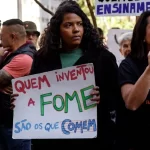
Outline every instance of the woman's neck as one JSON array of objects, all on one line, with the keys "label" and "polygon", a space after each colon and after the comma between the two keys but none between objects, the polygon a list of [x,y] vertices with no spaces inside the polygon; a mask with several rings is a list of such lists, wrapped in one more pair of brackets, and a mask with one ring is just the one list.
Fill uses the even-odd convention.
[{"label": "woman's neck", "polygon": [[64,47],[66,46],[62,47],[62,51],[69,52],[73,51],[79,48],[79,46],[73,47]]}]

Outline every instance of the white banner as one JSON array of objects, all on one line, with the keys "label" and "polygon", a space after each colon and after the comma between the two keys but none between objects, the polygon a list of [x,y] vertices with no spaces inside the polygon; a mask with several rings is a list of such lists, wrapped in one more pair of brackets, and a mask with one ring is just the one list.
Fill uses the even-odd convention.
[{"label": "white banner", "polygon": [[97,136],[97,108],[95,103],[90,100],[91,98],[90,92],[95,85],[94,69],[93,64],[83,64],[85,65],[75,66],[71,67],[43,73],[19,78],[12,80],[13,89],[13,93],[19,93],[15,103],[16,106],[14,110],[13,129],[13,139],[38,139],[73,138],[93,138]]},{"label": "white banner", "polygon": [[150,0],[95,0],[95,12],[96,16],[139,16],[142,12],[150,10]]}]

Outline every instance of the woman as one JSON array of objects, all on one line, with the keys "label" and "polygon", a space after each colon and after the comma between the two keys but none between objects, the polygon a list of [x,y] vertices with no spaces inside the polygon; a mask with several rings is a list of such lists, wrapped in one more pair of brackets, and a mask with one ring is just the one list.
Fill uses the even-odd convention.
[{"label": "woman", "polygon": [[128,146],[127,149],[131,148],[134,150],[145,150],[150,149],[149,139],[150,131],[149,129],[150,125],[150,95],[149,91],[150,87],[150,36],[150,11],[149,11],[142,13],[138,20],[134,28],[133,35],[131,43],[131,52],[127,58],[123,61],[122,62],[119,68],[120,74],[120,79],[121,91],[123,99],[128,110],[126,112],[126,118],[124,119],[125,131],[126,134],[125,139],[125,145]]},{"label": "woman", "polygon": [[[118,74],[118,70],[115,57],[106,48],[103,43],[99,38],[97,31],[93,27],[86,15],[75,1],[66,1],[61,3],[57,10],[55,14],[51,19],[45,32],[40,49],[35,56],[31,72],[31,74],[35,74],[54,70],[81,64],[90,63],[94,63],[96,85],[98,85],[101,96],[101,102],[97,105],[98,109],[98,137],[90,140],[85,139],[75,140],[33,140],[33,145],[34,149],[38,149],[41,145],[46,146],[56,145],[56,147],[61,147],[65,145],[64,149],[71,149],[67,145],[71,143],[73,147],[78,148],[81,146],[86,146],[90,145],[99,144],[99,147],[107,150],[112,149],[114,142],[114,123],[111,119],[111,115],[115,114],[115,102],[118,97]],[[94,91],[94,95],[100,94],[94,90]],[[99,101],[99,97],[92,100]]]}]

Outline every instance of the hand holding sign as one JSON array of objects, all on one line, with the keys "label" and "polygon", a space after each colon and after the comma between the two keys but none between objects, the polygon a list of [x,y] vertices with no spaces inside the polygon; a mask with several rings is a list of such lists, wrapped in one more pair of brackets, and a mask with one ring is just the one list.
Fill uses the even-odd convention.
[{"label": "hand holding sign", "polygon": [[16,93],[15,94],[11,94],[11,100],[10,98],[11,104],[10,110],[11,108],[13,110],[15,108],[15,104],[16,98],[20,95]]},{"label": "hand holding sign", "polygon": [[91,100],[96,102],[98,105],[100,102],[100,98],[99,87],[97,86],[95,86],[92,91],[91,94],[93,98],[91,98]]}]

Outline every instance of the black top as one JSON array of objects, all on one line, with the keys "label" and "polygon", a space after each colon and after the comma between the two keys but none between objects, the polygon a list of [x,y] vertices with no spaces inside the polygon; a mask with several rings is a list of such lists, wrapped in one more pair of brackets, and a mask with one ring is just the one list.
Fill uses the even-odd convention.
[{"label": "black top", "polygon": [[[124,127],[126,134],[126,139],[125,143],[127,144],[128,143],[130,147],[139,148],[143,148],[149,146],[148,150],[149,148],[150,150],[149,140],[148,142],[147,135],[149,137],[150,133],[150,93],[148,93],[147,97],[143,104],[135,111],[131,111],[126,109],[124,116]],[[146,68],[148,64],[148,63],[147,59],[139,60],[134,59],[130,56],[129,56],[124,60],[122,62],[119,68],[120,76],[119,74],[120,82],[120,86],[130,83],[131,84],[135,84],[136,82],[143,73]]]},{"label": "black top", "polygon": [[[13,124],[13,112],[10,108],[10,95],[0,92],[0,124],[5,125],[3,126],[11,128]],[[16,56],[20,54],[26,54],[30,56],[32,58],[34,57],[32,56],[36,53],[36,49],[34,45],[30,43],[26,42],[28,43],[26,43],[20,47],[15,51],[11,53],[11,54],[7,56],[5,60],[0,64],[0,69],[1,69],[10,62],[11,62],[12,59]],[[16,67],[18,66],[13,66]]]},{"label": "black top", "polygon": [[[94,64],[96,85],[100,87],[100,103],[98,106],[98,128],[98,137],[94,139],[84,140],[35,140],[33,141],[34,145],[35,146],[39,147],[40,143],[41,145],[50,147],[52,145],[56,143],[57,147],[65,145],[64,149],[68,148],[69,149],[71,148],[67,146],[69,142],[69,144],[74,144],[71,146],[78,146],[75,148],[79,148],[79,145],[84,146],[88,145],[95,146],[95,144],[98,144],[100,149],[101,148],[112,149],[112,146],[114,142],[115,135],[114,124],[112,120],[111,119],[111,112],[115,110],[116,108],[116,101],[119,97],[119,90],[118,73],[118,69],[114,55],[107,50],[101,50],[103,51],[93,52],[87,52],[82,56],[79,59],[74,65],[79,65],[87,63],[92,63]],[[62,68],[59,54],[56,54],[49,57],[42,57],[42,52],[38,51],[34,58],[33,65],[31,70],[31,74],[41,73],[44,72]]]}]

